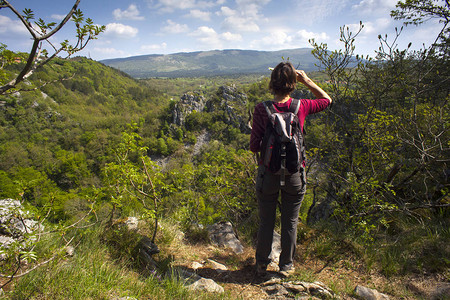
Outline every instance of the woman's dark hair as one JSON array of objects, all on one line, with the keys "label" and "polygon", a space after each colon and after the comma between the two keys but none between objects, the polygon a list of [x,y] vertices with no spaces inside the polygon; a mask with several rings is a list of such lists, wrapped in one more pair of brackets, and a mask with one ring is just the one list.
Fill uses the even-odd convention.
[{"label": "woman's dark hair", "polygon": [[271,79],[269,84],[269,88],[274,94],[285,95],[289,94],[296,89],[297,76],[295,70],[293,66],[290,62],[281,62],[273,70],[271,75]]}]

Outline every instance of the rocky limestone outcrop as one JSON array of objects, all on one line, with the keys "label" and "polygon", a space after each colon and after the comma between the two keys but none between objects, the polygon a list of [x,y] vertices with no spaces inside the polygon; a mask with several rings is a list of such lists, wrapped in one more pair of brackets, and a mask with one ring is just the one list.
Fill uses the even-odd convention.
[{"label": "rocky limestone outcrop", "polygon": [[[30,218],[29,213],[24,210],[20,202],[21,201],[10,199],[0,199],[0,250],[15,249],[24,249],[28,243],[34,239],[32,233],[37,230],[39,226],[38,222]],[[4,253],[0,255],[0,261],[8,258],[8,253]]]},{"label": "rocky limestone outcrop", "polygon": [[248,98],[246,94],[238,91],[235,85],[231,86],[223,86],[219,87],[217,94],[217,99],[214,99],[207,102],[207,112],[213,112],[218,110],[222,110],[226,113],[226,118],[225,123],[229,125],[233,125],[240,129],[241,132],[249,134],[251,131],[247,114],[245,110],[248,102]]},{"label": "rocky limestone outcrop", "polygon": [[221,222],[212,225],[208,227],[208,235],[211,242],[215,245],[221,247],[226,247],[232,249],[234,253],[239,254],[243,252],[243,247],[236,234],[231,223],[229,222]]},{"label": "rocky limestone outcrop", "polygon": [[176,103],[172,112],[172,122],[179,126],[183,126],[185,121],[186,117],[194,111],[201,112],[205,109],[206,102],[205,98],[201,95],[195,93],[191,94],[186,93],[181,96],[180,102]]},{"label": "rocky limestone outcrop", "polygon": [[12,238],[20,238],[24,234],[28,232],[33,231],[36,227],[38,222],[25,217],[27,213],[23,211],[21,203],[17,200],[9,199],[2,199],[0,202],[0,235]]},{"label": "rocky limestone outcrop", "polygon": [[228,125],[234,126],[239,129],[242,133],[250,133],[251,129],[249,126],[248,114],[246,110],[248,99],[247,95],[245,93],[239,92],[235,86],[221,86],[213,99],[206,100],[203,96],[197,93],[186,93],[181,96],[180,101],[174,105],[172,112],[172,123],[183,127],[187,116],[194,111],[201,112],[209,112],[224,111],[225,115],[225,119],[223,121]]},{"label": "rocky limestone outcrop", "polygon": [[19,241],[19,242],[23,240],[25,234],[30,233],[37,229],[38,225],[38,222],[27,217],[28,213],[24,211],[20,201],[11,199],[0,199],[0,247],[8,248],[10,244]]}]

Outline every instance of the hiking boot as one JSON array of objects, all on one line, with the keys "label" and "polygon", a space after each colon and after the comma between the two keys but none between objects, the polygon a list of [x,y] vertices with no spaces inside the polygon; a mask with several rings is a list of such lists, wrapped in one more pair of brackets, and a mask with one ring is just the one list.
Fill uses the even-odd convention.
[{"label": "hiking boot", "polygon": [[263,277],[267,276],[268,272],[267,274],[267,265],[263,264],[256,264],[256,272],[257,276],[262,277]]},{"label": "hiking boot", "polygon": [[295,270],[295,267],[292,265],[286,265],[288,266],[284,266],[280,267],[279,274],[281,277],[286,278],[294,274]]}]

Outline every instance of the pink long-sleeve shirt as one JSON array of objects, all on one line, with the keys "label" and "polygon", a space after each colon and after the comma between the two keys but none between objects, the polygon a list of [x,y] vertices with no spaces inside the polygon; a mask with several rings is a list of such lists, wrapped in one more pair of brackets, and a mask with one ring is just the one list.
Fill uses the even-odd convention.
[{"label": "pink long-sleeve shirt", "polygon": [[[259,103],[254,109],[252,130],[250,140],[250,150],[255,153],[261,151],[261,144],[264,134],[268,120],[268,116],[265,108],[263,103]],[[329,99],[301,99],[300,106],[298,113],[298,117],[302,132],[303,128],[305,119],[309,114],[313,114],[321,111],[328,107],[331,103]],[[287,102],[281,103],[273,102],[275,109],[279,112],[284,112],[289,111],[289,108],[292,102],[292,97]]]}]

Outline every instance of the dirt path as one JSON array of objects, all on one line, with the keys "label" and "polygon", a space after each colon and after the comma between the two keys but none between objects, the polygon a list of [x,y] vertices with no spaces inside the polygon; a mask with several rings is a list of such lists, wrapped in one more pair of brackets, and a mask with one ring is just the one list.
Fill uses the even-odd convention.
[{"label": "dirt path", "polygon": [[[300,261],[300,257],[305,256],[300,245],[297,257],[296,266],[296,272],[290,280],[297,280],[309,282],[320,281],[335,292],[340,299],[354,299],[354,290],[356,286],[360,285],[375,289],[382,293],[389,295],[389,299],[433,299],[433,295],[440,292],[444,289],[450,290],[450,283],[442,276],[424,276],[414,275],[398,278],[386,278],[375,271],[367,272],[357,261],[347,260],[332,262],[309,258]],[[222,286],[233,297],[239,299],[268,299],[267,293],[263,291],[262,286],[263,281],[255,276],[254,267],[254,249],[247,247],[243,254],[237,255],[228,250],[205,245],[183,245],[176,251],[178,254],[173,262],[174,266],[182,267],[203,277],[212,279]],[[208,264],[208,258],[226,266],[228,271],[216,270]],[[274,269],[268,269],[274,273]]]}]

